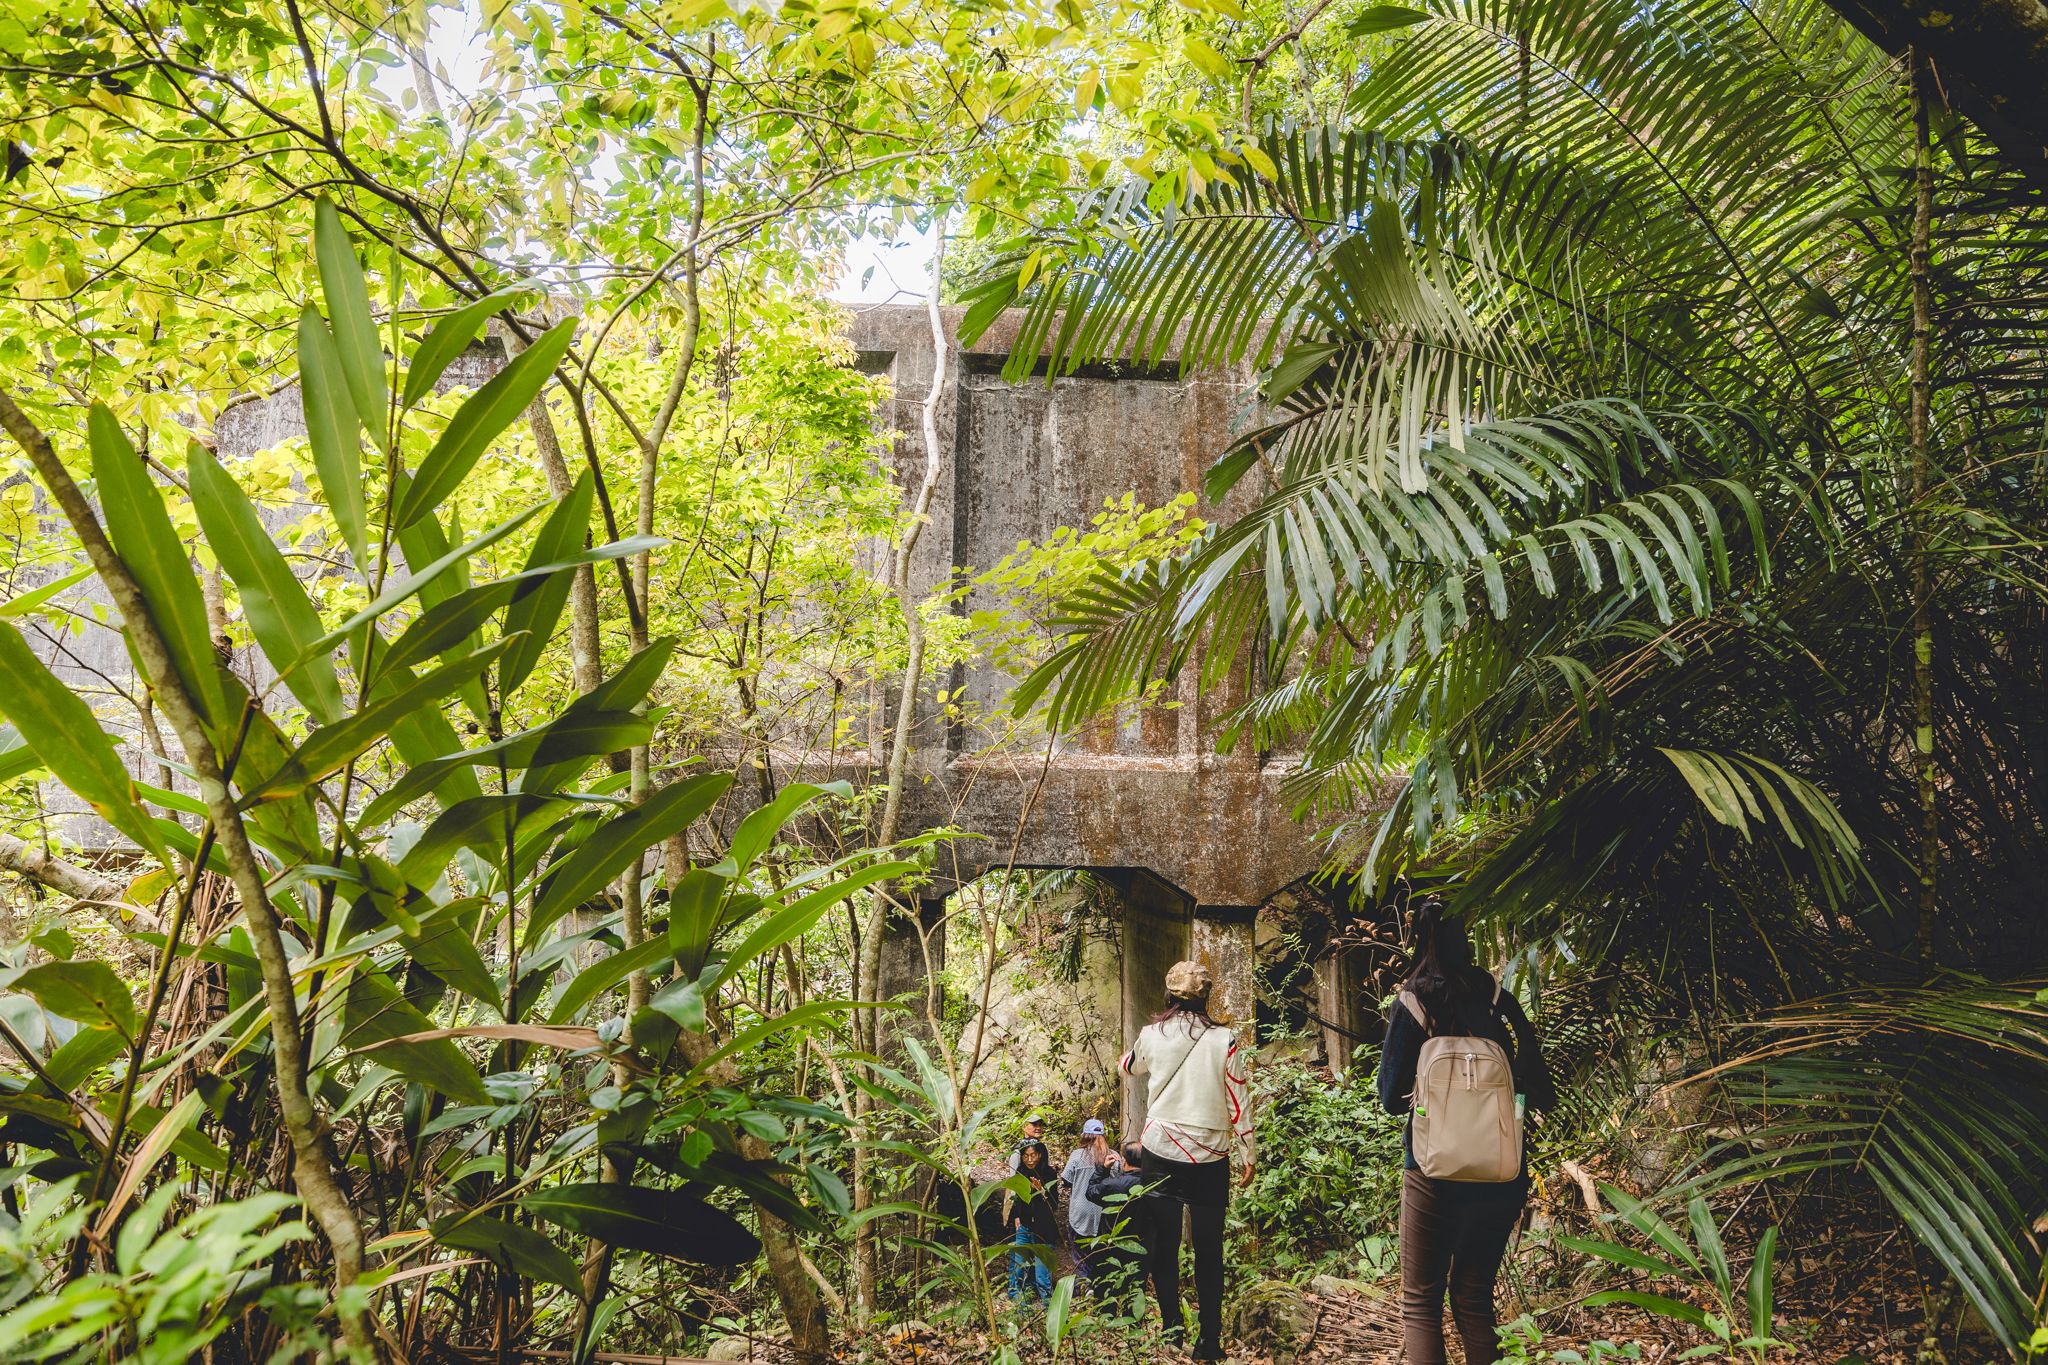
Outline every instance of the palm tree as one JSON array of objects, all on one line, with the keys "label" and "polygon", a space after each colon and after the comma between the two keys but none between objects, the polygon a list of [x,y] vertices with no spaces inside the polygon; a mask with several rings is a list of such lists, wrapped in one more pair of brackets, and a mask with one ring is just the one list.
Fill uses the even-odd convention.
[{"label": "palm tree", "polygon": [[[1177,339],[1186,367],[1250,362],[1260,375],[1260,410],[1212,464],[1205,493],[1245,509],[1184,556],[1099,579],[1067,604],[1065,642],[1022,695],[1068,725],[1203,657],[1218,672],[1254,653],[1268,682],[1235,714],[1225,736],[1303,755],[1292,781],[1301,814],[1332,821],[1330,859],[1374,885],[1420,879],[1513,940],[1649,969],[1702,1022],[1799,1002],[1759,1054],[1796,1051],[1810,1124],[1774,1128],[1773,1170],[1841,1165],[1869,1175],[2012,1347],[2031,1321],[2042,1261],[2025,1228],[2048,1204],[2048,1021],[2032,990],[1954,974],[2017,974],[2045,958],[2036,888],[2048,863],[2048,455],[2043,455],[2048,209],[1978,132],[1932,102],[1935,91],[1812,0],[1439,0],[1357,87],[1350,128],[1270,129],[1243,150],[1239,175],[1162,204],[1141,186],[1105,195],[1075,238],[1026,242],[976,292],[970,331],[1014,303],[1025,312],[1011,370],[1158,357]],[[1900,982],[1894,1066],[1813,1025],[1816,995]],[[1999,1094],[1942,1079],[2015,1069],[2032,1083]],[[1987,1042],[1987,1013],[2031,1040],[2014,1051]],[[1915,1103],[1883,1104],[1910,1075]]]}]

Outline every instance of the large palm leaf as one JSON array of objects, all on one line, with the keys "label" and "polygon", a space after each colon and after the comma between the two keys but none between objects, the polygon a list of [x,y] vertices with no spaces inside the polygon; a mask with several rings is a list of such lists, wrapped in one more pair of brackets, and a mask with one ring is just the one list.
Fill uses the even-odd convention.
[{"label": "large palm leaf", "polygon": [[[1920,812],[1909,768],[1913,559],[1934,556],[1945,952],[2014,968],[2048,959],[2043,923],[2026,890],[2048,869],[2048,457],[2043,457],[2048,214],[1966,128],[1945,119],[1935,232],[1935,493],[1913,503],[1905,477],[1910,111],[1903,75],[1817,3],[1721,0],[1442,0],[1361,83],[1351,109],[1365,130],[1269,130],[1243,177],[1162,206],[1135,186],[1107,196],[1081,238],[1029,243],[1036,279],[1000,268],[980,293],[969,326],[1014,303],[1025,312],[1012,370],[1130,357],[1256,368],[1260,403],[1205,484],[1234,514],[1187,555],[1096,583],[1068,605],[1066,642],[1021,696],[1067,725],[1199,660],[1213,677],[1258,650],[1267,684],[1232,716],[1225,735],[1303,757],[1290,785],[1302,811],[1332,820],[1331,861],[1377,877],[1424,876],[1519,937],[1651,969],[1674,1003],[1706,1020],[1897,974]],[[2006,1303],[2030,1256],[2018,1214],[1957,1168],[1954,1194],[1900,1176],[1859,1164],[1982,1305]],[[1834,1131],[1928,1144],[1937,1109],[1842,1104]],[[1937,1235],[1938,1215],[1983,1225],[1975,1250]],[[2043,1088],[2042,1056],[2005,1059]]]}]

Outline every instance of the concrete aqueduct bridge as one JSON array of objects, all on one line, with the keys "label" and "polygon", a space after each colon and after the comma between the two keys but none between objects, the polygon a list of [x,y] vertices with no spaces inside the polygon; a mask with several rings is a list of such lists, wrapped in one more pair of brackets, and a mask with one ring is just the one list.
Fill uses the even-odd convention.
[{"label": "concrete aqueduct bridge", "polygon": [[[1241,669],[1217,692],[1198,694],[1191,665],[1167,699],[1102,720],[1051,745],[990,747],[988,736],[924,706],[903,820],[904,833],[947,826],[978,836],[946,844],[921,914],[933,926],[946,895],[994,868],[1086,869],[1118,891],[1124,1038],[1157,1007],[1164,968],[1190,954],[1206,960],[1218,982],[1218,1012],[1244,1022],[1254,1018],[1254,924],[1260,905],[1315,870],[1318,858],[1280,793],[1285,765],[1244,745],[1228,756],[1215,752],[1215,722],[1246,693]],[[970,349],[948,344],[949,378],[938,414],[941,480],[911,567],[916,590],[935,590],[958,568],[987,569],[1025,540],[1041,540],[1061,526],[1085,526],[1106,501],[1128,493],[1154,507],[1194,488],[1253,397],[1252,376],[1242,370],[1180,375],[1173,355],[1157,368],[1095,366],[1049,383],[1040,375],[1012,385],[1000,373],[1016,321],[1005,317]],[[925,465],[920,409],[932,382],[934,355],[928,312],[920,304],[871,307],[855,313],[850,332],[862,370],[888,378],[892,394],[877,413],[879,427],[897,433],[892,454],[905,489],[914,488]],[[304,432],[296,388],[232,408],[217,431],[223,455],[247,455]],[[889,698],[875,698],[870,746],[863,752],[773,754],[777,780],[875,779],[882,765]],[[961,670],[932,684],[964,697],[970,714],[1006,714],[1010,675],[990,668]],[[922,973],[927,945],[908,918],[891,933],[884,982],[893,990],[914,989]],[[475,348],[454,367],[452,382],[479,384],[497,366],[496,346]],[[1136,1105],[1126,1096],[1126,1131],[1135,1131]],[[962,310],[946,309],[943,325],[955,332]],[[1348,1000],[1325,1001],[1324,1011],[1348,1011]],[[1198,513],[1213,518],[1233,511],[1204,506]],[[275,509],[282,519],[310,509]]]}]

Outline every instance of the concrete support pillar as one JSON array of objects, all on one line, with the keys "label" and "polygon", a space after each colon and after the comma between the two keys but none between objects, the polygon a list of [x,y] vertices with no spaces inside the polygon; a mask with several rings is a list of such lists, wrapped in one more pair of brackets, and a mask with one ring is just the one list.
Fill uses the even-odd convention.
[{"label": "concrete support pillar", "polygon": [[1256,1020],[1256,982],[1255,908],[1200,906],[1193,921],[1192,956],[1208,966],[1212,980],[1211,1013],[1220,1021],[1227,1022],[1246,1046],[1253,1045]]},{"label": "concrete support pillar", "polygon": [[1349,1067],[1354,1051],[1361,1041],[1377,1036],[1381,1030],[1372,1002],[1364,998],[1362,983],[1369,964],[1366,953],[1356,948],[1338,948],[1315,963],[1317,1013],[1331,1075],[1339,1075]]},{"label": "concrete support pillar", "polygon": [[[1190,954],[1193,901],[1156,875],[1140,870],[1109,872],[1105,877],[1117,888],[1121,902],[1123,1028],[1119,1051],[1129,1048],[1137,1033],[1162,1006],[1165,971]],[[1134,1139],[1142,1129],[1146,1107],[1143,1087],[1124,1082],[1121,1134]]]},{"label": "concrete support pillar", "polygon": [[946,903],[944,899],[921,898],[917,903],[917,920],[899,912],[888,917],[884,931],[878,987],[884,1001],[906,997],[910,1013],[890,1012],[884,1013],[884,1034],[926,1031],[924,991],[928,980],[927,950],[930,968],[943,968],[945,952],[944,929]]}]

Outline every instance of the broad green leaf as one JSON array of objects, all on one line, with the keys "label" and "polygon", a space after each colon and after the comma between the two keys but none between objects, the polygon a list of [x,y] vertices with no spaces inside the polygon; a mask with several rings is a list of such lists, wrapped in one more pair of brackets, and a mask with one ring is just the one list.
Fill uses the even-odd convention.
[{"label": "broad green leaf", "polygon": [[51,1055],[43,1068],[53,1082],[67,1090],[77,1089],[124,1050],[128,1044],[118,1031],[109,1026],[80,1029]]},{"label": "broad green leaf", "polygon": [[478,1253],[509,1273],[563,1288],[580,1301],[584,1291],[580,1268],[572,1257],[540,1231],[505,1219],[476,1214],[454,1214],[437,1221],[432,1228],[434,1240],[445,1247]]},{"label": "broad green leaf", "polygon": [[316,610],[244,492],[209,453],[195,444],[187,461],[195,507],[209,547],[240,591],[243,609],[257,642],[295,696],[321,725],[333,724],[341,718],[344,707],[339,681],[332,660],[312,652],[323,634]]},{"label": "broad green leaf", "polygon": [[1708,1325],[1708,1314],[1703,1310],[1690,1304],[1664,1296],[1639,1291],[1615,1290],[1597,1293],[1584,1300],[1586,1307],[1598,1307],[1615,1303],[1627,1304],[1661,1316],[1688,1323],[1705,1329]]},{"label": "broad green leaf", "polygon": [[917,865],[909,862],[890,862],[875,865],[776,910],[755,927],[721,964],[714,984],[723,983],[763,953],[800,938],[834,905],[872,884],[917,872]]},{"label": "broad green leaf", "polygon": [[1746,1297],[1750,1315],[1751,1334],[1759,1339],[1771,1336],[1774,1314],[1773,1267],[1779,1228],[1774,1226],[1767,1229],[1759,1239],[1747,1279]]},{"label": "broad green leaf", "polygon": [[[640,854],[693,823],[721,797],[733,780],[730,774],[711,774],[678,781],[654,793],[645,802],[601,827],[554,871],[533,912],[533,925],[544,927],[594,895],[623,872]],[[536,926],[528,934],[541,932]]]},{"label": "broad green leaf", "polygon": [[474,911],[482,902],[473,898],[436,907],[416,920],[413,928],[400,934],[409,954],[420,965],[456,989],[501,1011],[503,1003],[497,980],[483,959],[475,941]]},{"label": "broad green leaf", "polygon": [[440,319],[412,356],[407,368],[402,399],[403,406],[410,409],[429,393],[449,364],[470,345],[485,322],[515,302],[523,291],[501,291],[474,301]]},{"label": "broad green leaf", "polygon": [[88,565],[32,590],[0,603],[0,618],[20,616],[32,613],[68,589],[93,576],[95,570]]},{"label": "broad green leaf", "polygon": [[42,766],[115,828],[168,865],[171,857],[140,799],[132,779],[86,702],[46,670],[15,626],[0,621],[0,712],[14,727]]},{"label": "broad green leaf", "polygon": [[769,803],[751,812],[741,821],[728,849],[728,856],[736,868],[735,877],[744,877],[759,857],[768,850],[784,826],[819,795],[832,794],[844,800],[853,796],[850,784],[840,781],[822,785],[800,782],[784,786]]},{"label": "broad green leaf", "polygon": [[535,515],[546,504],[535,504],[487,531],[451,549],[445,550],[428,563],[390,584],[374,599],[333,631],[315,638],[300,661],[328,651],[358,630],[415,594],[427,600],[425,589],[479,552],[516,531]]},{"label": "broad green leaf", "polygon": [[439,668],[395,690],[339,722],[319,728],[276,771],[244,793],[244,804],[295,795],[337,770],[385,738],[398,719],[434,702],[482,674],[504,649],[503,641]]},{"label": "broad green leaf", "polygon": [[446,774],[458,768],[503,766],[511,772],[537,765],[553,765],[578,756],[586,762],[648,741],[653,725],[645,716],[628,711],[579,711],[571,708],[555,720],[492,743],[418,763],[367,807],[359,818],[365,825],[376,826],[423,793],[437,789]]},{"label": "broad green leaf", "polygon": [[509,821],[515,833],[535,818],[550,818],[566,804],[558,798],[517,793],[484,793],[455,803],[440,814],[399,862],[400,873],[412,885],[428,886],[438,879],[458,850],[467,847],[495,862],[502,855]]},{"label": "broad green leaf", "polygon": [[387,430],[389,401],[382,344],[371,310],[366,282],[352,242],[332,201],[322,196],[316,207],[315,246],[320,277],[342,373],[357,414],[380,450],[388,450]]},{"label": "broad green leaf", "polygon": [[[675,648],[676,640],[671,637],[655,641],[627,661],[617,672],[571,704],[564,712],[564,720],[571,714],[631,710],[643,700],[661,675]],[[576,758],[530,770],[521,786],[536,793],[552,791],[579,773],[587,763],[587,759]]]},{"label": "broad green leaf", "polygon": [[1724,1302],[1731,1298],[1733,1293],[1732,1277],[1725,1248],[1711,1209],[1703,1197],[1696,1197],[1689,1202],[1688,1215],[1695,1243],[1710,1275]]},{"label": "broad green leaf", "polygon": [[[343,1046],[353,1051],[407,1035],[430,1032],[435,1027],[429,1018],[406,1000],[382,974],[365,967],[354,971],[345,995]],[[376,1061],[405,1077],[419,1082],[463,1103],[484,1104],[489,1098],[473,1065],[454,1042],[442,1037],[423,1041],[388,1044],[376,1050]]]},{"label": "broad green leaf", "polygon": [[1365,9],[1354,16],[1345,29],[1351,37],[1361,37],[1409,26],[1428,20],[1431,16],[1426,12],[1399,5],[1379,5]]},{"label": "broad green leaf", "polygon": [[310,304],[301,314],[298,334],[301,398],[311,448],[323,496],[361,572],[369,573],[373,566],[367,538],[367,515],[361,465],[361,422],[344,375],[342,362],[333,334]]},{"label": "broad green leaf", "polygon": [[649,1252],[700,1265],[735,1266],[752,1262],[760,1253],[759,1241],[730,1215],[680,1191],[651,1187],[591,1183],[544,1188],[525,1195],[519,1202],[530,1213],[611,1246]]},{"label": "broad green leaf", "polygon": [[161,493],[111,411],[95,402],[88,417],[93,474],[110,541],[142,591],[154,623],[170,651],[175,668],[196,701],[204,719],[217,726],[225,717],[222,690],[203,597],[187,551],[170,522]]},{"label": "broad green leaf", "polygon": [[1657,1275],[1678,1277],[1685,1273],[1679,1266],[1622,1244],[1559,1235],[1554,1241],[1570,1250]]},{"label": "broad green leaf", "polygon": [[511,600],[522,584],[513,579],[501,579],[461,591],[435,604],[410,623],[391,646],[377,654],[372,667],[379,676],[390,669],[409,669],[469,641],[484,623]]},{"label": "broad green leaf", "polygon": [[520,415],[545,384],[566,351],[575,327],[575,319],[568,319],[547,331],[469,398],[452,417],[440,440],[422,461],[402,499],[394,524],[404,528],[434,510],[455,490],[491,443]]},{"label": "broad green leaf", "polygon": [[667,961],[670,955],[665,939],[653,938],[635,948],[616,953],[582,969],[563,990],[550,1010],[549,1023],[564,1023],[576,1018],[590,1001],[634,972],[653,968]]},{"label": "broad green leaf", "polygon": [[[697,1078],[706,1075],[716,1064],[731,1054],[748,1051],[775,1034],[836,1014],[862,1008],[858,1002],[832,999],[810,1001],[774,1017],[762,1020],[733,1036],[693,1068],[692,1075]],[[868,1006],[868,1008],[896,1008],[892,1005]]]},{"label": "broad green leaf", "polygon": [[673,1020],[681,1028],[692,1031],[702,1031],[705,1022],[706,1006],[703,991],[695,981],[680,978],[667,984],[650,999],[649,1007]]},{"label": "broad green leaf", "polygon": [[[507,613],[504,630],[507,635],[525,632],[499,666],[500,695],[510,697],[531,673],[552,637],[573,582],[570,573],[549,574],[522,592]],[[529,572],[572,556],[584,547],[594,495],[594,474],[585,468],[567,496],[561,499],[539,532],[526,563]]]},{"label": "broad green leaf", "polygon": [[7,987],[31,996],[48,1012],[90,1028],[109,1027],[119,1032],[125,1038],[133,1040],[138,1020],[132,994],[112,968],[102,961],[84,959],[62,962],[48,962],[22,969],[5,982]]}]

